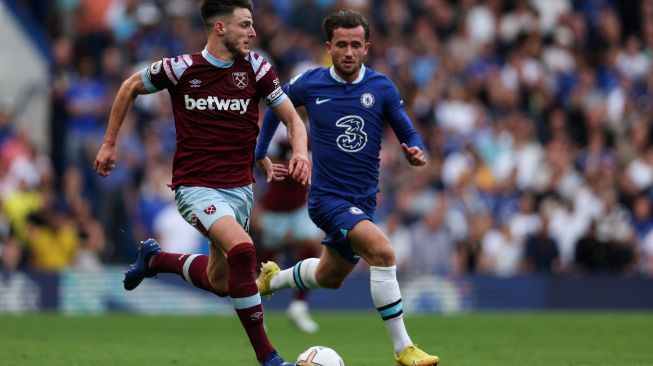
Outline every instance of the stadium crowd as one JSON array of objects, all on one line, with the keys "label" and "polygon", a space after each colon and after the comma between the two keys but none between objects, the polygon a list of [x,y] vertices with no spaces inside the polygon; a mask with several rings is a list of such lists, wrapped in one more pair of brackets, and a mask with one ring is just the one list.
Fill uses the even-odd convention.
[{"label": "stadium crowd", "polygon": [[[381,187],[377,219],[392,240],[400,274],[476,274],[504,276],[533,273],[568,275],[599,273],[653,276],[653,1],[569,0],[255,0],[256,49],[273,61],[283,81],[312,66],[326,64],[320,20],[333,9],[350,8],[363,12],[372,23],[373,45],[365,65],[389,75],[400,89],[406,108],[429,150],[430,164],[414,170],[403,160],[400,145],[388,135],[381,157]],[[203,48],[206,36],[197,12],[199,2],[188,0],[89,0],[51,1],[27,0],[19,2],[30,15],[47,25],[52,47],[50,152],[31,143],[29,133],[6,107],[0,107],[0,260],[4,271],[27,268],[48,271],[128,263],[135,257],[136,241],[155,236],[167,252],[206,252],[200,236],[177,213],[169,183],[175,132],[168,95],[161,93],[140,97],[122,129],[118,165],[107,179],[94,175],[92,167],[113,99],[122,79],[156,60]],[[258,178],[257,191],[265,190],[265,179]]]}]

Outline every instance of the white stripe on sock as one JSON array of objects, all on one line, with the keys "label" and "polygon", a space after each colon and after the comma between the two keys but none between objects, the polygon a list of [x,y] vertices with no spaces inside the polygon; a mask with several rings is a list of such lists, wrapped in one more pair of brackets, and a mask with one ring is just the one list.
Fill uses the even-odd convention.
[{"label": "white stripe on sock", "polygon": [[200,255],[198,254],[193,254],[188,257],[184,263],[183,268],[183,276],[186,281],[194,285],[190,277],[189,271],[193,260]]},{"label": "white stripe on sock", "polygon": [[232,298],[232,302],[234,306],[235,309],[246,309],[261,304],[261,300],[260,295],[258,292],[256,294],[248,297],[240,298]]}]

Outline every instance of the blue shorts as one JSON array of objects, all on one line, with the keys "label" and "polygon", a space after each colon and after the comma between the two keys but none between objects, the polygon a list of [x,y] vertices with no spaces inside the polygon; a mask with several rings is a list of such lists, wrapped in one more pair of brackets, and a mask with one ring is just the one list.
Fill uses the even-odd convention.
[{"label": "blue shorts", "polygon": [[175,198],[179,212],[183,218],[205,236],[208,237],[208,232],[213,224],[220,218],[224,216],[229,216],[234,217],[239,224],[248,232],[253,200],[253,194],[252,185],[242,187],[221,189],[217,188],[195,187],[179,186],[175,192]]},{"label": "blue shorts", "polygon": [[360,260],[360,256],[353,252],[347,237],[348,232],[359,222],[363,220],[369,220],[373,222],[374,213],[376,206],[376,197],[372,197],[364,200],[352,201],[343,198],[332,196],[309,197],[309,214],[314,223],[327,234],[321,243],[335,249],[347,260],[355,264]]}]

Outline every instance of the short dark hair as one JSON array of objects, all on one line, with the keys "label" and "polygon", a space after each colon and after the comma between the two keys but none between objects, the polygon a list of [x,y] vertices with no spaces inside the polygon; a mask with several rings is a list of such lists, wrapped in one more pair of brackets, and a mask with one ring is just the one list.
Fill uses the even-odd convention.
[{"label": "short dark hair", "polygon": [[368,41],[370,36],[370,29],[369,24],[365,17],[359,12],[351,10],[341,10],[327,16],[324,20],[322,25],[327,41],[331,41],[333,35],[333,31],[338,28],[344,28],[348,29],[355,28],[359,26],[363,26],[365,33],[365,40]]},{"label": "short dark hair", "polygon": [[253,4],[252,0],[204,0],[201,6],[201,16],[206,26],[212,26],[211,21],[215,16],[220,16],[232,14],[235,9],[240,8],[245,8],[253,12]]}]

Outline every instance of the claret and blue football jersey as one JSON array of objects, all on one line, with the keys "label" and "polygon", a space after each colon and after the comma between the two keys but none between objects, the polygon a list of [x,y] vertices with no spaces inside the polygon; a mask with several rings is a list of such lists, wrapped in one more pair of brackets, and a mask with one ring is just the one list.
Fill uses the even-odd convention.
[{"label": "claret and blue football jersey", "polygon": [[214,188],[229,188],[242,187],[252,183],[253,150],[258,132],[259,100],[263,99],[272,108],[286,100],[276,73],[264,57],[252,52],[228,62],[216,59],[206,49],[201,52],[162,59],[141,71],[142,80],[149,93],[168,89],[173,110],[176,132],[176,149],[174,154],[172,187],[187,186],[200,186]]},{"label": "claret and blue football jersey", "polygon": [[[385,120],[388,120],[400,142],[406,143],[409,147],[417,146],[423,149],[423,145],[404,110],[403,103],[393,82],[386,76],[363,66],[357,80],[349,84],[338,76],[333,68],[318,68],[310,70],[296,77],[284,86],[284,90],[296,107],[305,106],[310,122],[310,135],[313,159],[313,171],[310,195],[334,195],[355,201],[362,200],[375,196],[378,191],[378,182],[381,146]],[[280,121],[268,110],[265,116],[256,152],[257,159],[265,156],[269,142]]]}]

